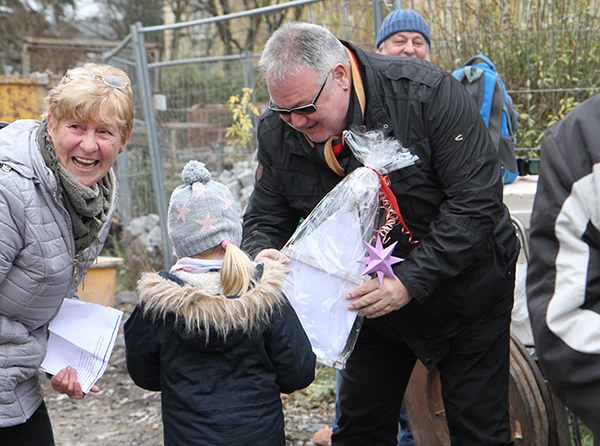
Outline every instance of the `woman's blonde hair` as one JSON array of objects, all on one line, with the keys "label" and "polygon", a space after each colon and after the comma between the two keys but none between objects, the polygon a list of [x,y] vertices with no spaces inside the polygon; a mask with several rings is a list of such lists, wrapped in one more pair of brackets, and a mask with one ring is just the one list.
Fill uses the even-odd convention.
[{"label": "woman's blonde hair", "polygon": [[[50,114],[55,124],[68,119],[74,119],[80,121],[89,121],[104,124],[113,124],[115,119],[119,128],[122,139],[127,140],[133,128],[135,110],[132,100],[132,93],[130,80],[126,73],[119,69],[108,65],[101,65],[89,63],[83,65],[83,69],[96,75],[95,77],[83,77],[71,78],[69,70],[58,85],[51,89],[44,101],[45,107],[42,117],[47,118]],[[126,84],[122,89],[105,83],[103,76],[112,76],[122,79]]]}]

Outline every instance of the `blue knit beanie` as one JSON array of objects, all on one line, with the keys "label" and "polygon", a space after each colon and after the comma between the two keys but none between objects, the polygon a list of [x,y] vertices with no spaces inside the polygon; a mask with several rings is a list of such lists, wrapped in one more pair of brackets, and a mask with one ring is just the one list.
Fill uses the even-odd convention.
[{"label": "blue knit beanie", "polygon": [[408,31],[413,32],[417,32],[423,35],[430,48],[431,45],[431,41],[429,28],[424,18],[417,12],[413,10],[403,9],[398,9],[391,12],[385,19],[380,30],[377,35],[376,48],[379,48],[380,44],[389,37],[396,33]]}]

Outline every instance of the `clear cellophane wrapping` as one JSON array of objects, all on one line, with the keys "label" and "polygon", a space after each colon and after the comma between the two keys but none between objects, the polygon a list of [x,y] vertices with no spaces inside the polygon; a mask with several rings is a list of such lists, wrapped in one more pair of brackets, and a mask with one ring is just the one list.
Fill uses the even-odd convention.
[{"label": "clear cellophane wrapping", "polygon": [[360,167],[349,174],[327,194],[297,229],[283,249],[284,253],[291,258],[290,272],[285,292],[300,319],[320,363],[339,369],[343,369],[356,341],[362,321],[357,315],[357,311],[348,311],[346,294],[369,277],[361,276],[365,266],[356,261],[366,256],[366,249],[363,242],[370,243],[379,229],[383,214],[380,204],[380,177],[375,171],[382,175],[394,170],[413,164],[416,158],[394,140],[384,138],[380,132],[359,133],[350,130],[343,135],[357,159],[370,168]]}]

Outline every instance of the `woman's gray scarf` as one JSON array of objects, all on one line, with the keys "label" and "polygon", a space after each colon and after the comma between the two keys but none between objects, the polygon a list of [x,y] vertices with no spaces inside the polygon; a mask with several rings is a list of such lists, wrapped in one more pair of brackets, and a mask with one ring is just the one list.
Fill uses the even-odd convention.
[{"label": "woman's gray scarf", "polygon": [[42,154],[46,164],[54,173],[56,178],[60,199],[71,217],[74,235],[76,255],[80,254],[95,241],[98,239],[98,234],[103,225],[107,221],[110,204],[109,199],[111,187],[107,174],[91,187],[83,185],[61,165],[55,152],[51,138],[47,131],[47,123],[45,119],[38,130],[38,140]]}]

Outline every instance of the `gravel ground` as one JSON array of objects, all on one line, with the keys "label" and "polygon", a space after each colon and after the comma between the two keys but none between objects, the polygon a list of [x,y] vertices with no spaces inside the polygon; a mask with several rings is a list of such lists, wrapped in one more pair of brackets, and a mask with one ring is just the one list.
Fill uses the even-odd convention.
[{"label": "gravel ground", "polygon": [[[101,390],[99,394],[91,394],[82,400],[76,401],[54,391],[46,378],[42,379],[46,396],[45,400],[50,414],[57,446],[104,446],[108,445],[153,446],[162,445],[162,428],[160,402],[160,393],[143,390],[133,383],[126,370],[124,343],[121,330],[106,372],[97,384]],[[308,388],[290,395],[282,395],[286,425],[287,446],[313,445],[312,436],[318,429],[331,426],[334,414],[333,393],[335,386],[335,374],[333,370],[318,365],[316,381]],[[114,305],[124,311],[124,322],[133,308],[133,304],[125,302]]]}]

